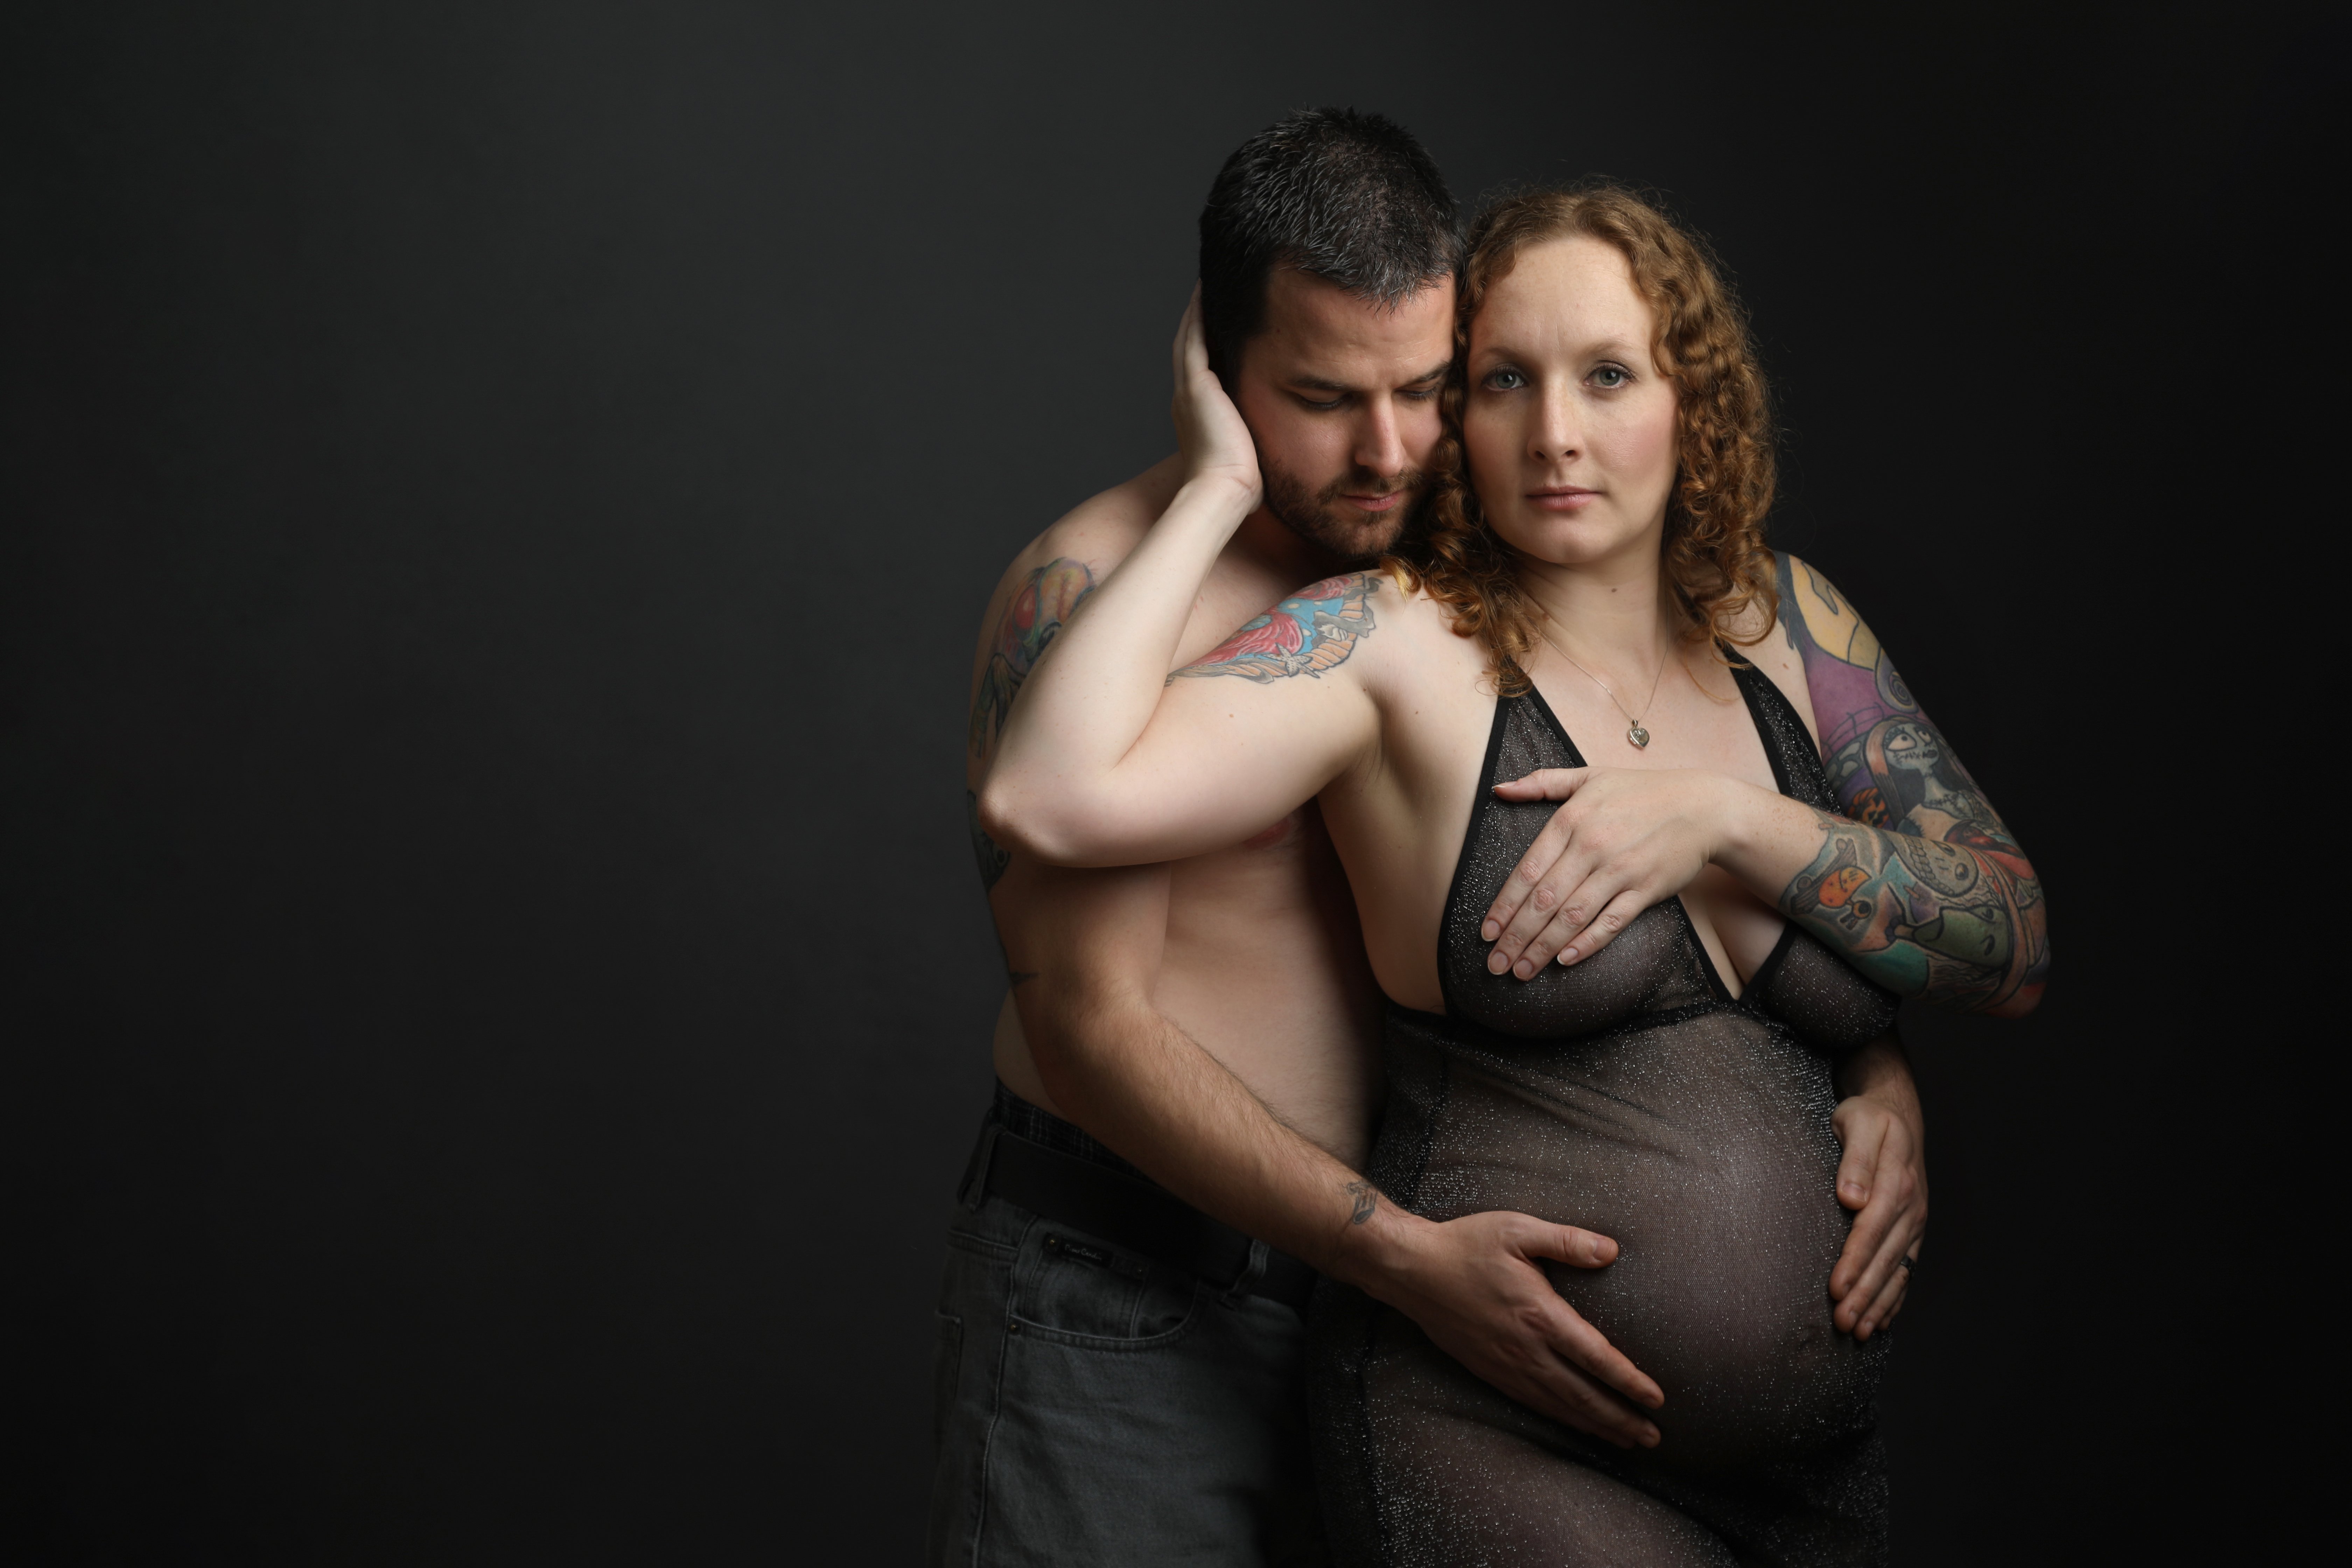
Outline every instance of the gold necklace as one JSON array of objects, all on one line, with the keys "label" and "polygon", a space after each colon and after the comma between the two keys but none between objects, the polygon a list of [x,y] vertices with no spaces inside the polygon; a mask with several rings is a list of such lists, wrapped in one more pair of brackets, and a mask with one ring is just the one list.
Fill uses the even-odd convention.
[{"label": "gold necklace", "polygon": [[[1602,690],[1628,721],[1627,740],[1637,749],[1645,749],[1650,741],[1650,734],[1638,717],[1627,710],[1612,690],[1571,657],[1545,631],[1538,627],[1538,634],[1548,645]],[[1643,716],[1654,702],[1657,689],[1662,679],[1664,658],[1661,656],[1652,689],[1643,710]]]}]

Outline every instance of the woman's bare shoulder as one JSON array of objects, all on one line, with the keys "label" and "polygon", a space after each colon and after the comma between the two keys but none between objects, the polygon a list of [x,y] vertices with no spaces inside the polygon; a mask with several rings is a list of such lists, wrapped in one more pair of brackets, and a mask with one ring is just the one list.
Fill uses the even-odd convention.
[{"label": "woman's bare shoulder", "polygon": [[1343,571],[1292,589],[1252,616],[1215,646],[1171,674],[1171,679],[1239,676],[1263,686],[1304,676],[1320,684],[1328,677],[1343,686],[1377,685],[1412,674],[1427,665],[1431,641],[1450,641],[1436,606],[1387,571],[1375,566]]},{"label": "woman's bare shoulder", "polygon": [[1758,598],[1741,608],[1727,629],[1733,652],[1762,671],[1792,704],[1811,731],[1818,732],[1805,669],[1791,626],[1798,607],[1790,602],[1788,584],[1790,568],[1800,564],[1795,557],[1783,553],[1777,558],[1779,592],[1774,605]]}]

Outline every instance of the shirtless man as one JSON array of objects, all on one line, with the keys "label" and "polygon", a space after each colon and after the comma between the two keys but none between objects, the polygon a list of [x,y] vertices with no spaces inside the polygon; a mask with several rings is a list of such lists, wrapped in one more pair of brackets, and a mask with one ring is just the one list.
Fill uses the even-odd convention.
[{"label": "shirtless man", "polygon": [[[1229,850],[1171,866],[1066,871],[1006,854],[973,829],[1011,984],[994,1032],[997,1097],[952,1211],[939,1322],[938,1435],[928,1560],[939,1563],[1312,1563],[1325,1561],[1306,1455],[1300,1371],[1306,1293],[1317,1270],[1394,1305],[1478,1374],[1533,1407],[1622,1443],[1631,1419],[1589,1371],[1617,1353],[1562,1304],[1538,1264],[1605,1267],[1612,1240],[1517,1214],[1489,1212],[1435,1225],[1374,1201],[1360,1173],[1379,1104],[1379,1008],[1345,875],[1311,805]],[[1434,165],[1410,135],[1380,117],[1322,110],[1290,117],[1244,144],[1221,171],[1202,219],[1202,301],[1213,363],[1250,426],[1265,479],[1265,504],[1235,532],[1197,602],[1176,663],[1190,663],[1234,636],[1263,639],[1267,659],[1293,658],[1258,613],[1294,589],[1385,550],[1412,521],[1440,432],[1438,395],[1452,356],[1457,211]],[[989,603],[976,666],[966,782],[977,788],[1016,689],[1066,619],[1168,509],[1181,476],[1175,457],[1077,507],[1017,556]],[[1860,1214],[1829,1288],[1840,1328],[1868,1336],[1898,1310],[1926,1213],[1917,1101],[1897,1049],[1854,1052],[1841,1070],[1839,1197]]]}]

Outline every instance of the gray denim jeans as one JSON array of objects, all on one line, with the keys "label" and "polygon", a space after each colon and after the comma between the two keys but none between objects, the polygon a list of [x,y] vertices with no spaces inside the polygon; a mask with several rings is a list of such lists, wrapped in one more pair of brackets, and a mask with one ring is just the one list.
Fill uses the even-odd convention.
[{"label": "gray denim jeans", "polygon": [[961,1568],[1146,1568],[1176,1563],[1318,1568],[1327,1563],[1305,1437],[1304,1323],[1291,1308],[1260,1297],[1237,1295],[990,1195],[973,1204],[979,1160],[951,1215],[937,1321],[935,1432],[939,1443],[925,1562]]}]

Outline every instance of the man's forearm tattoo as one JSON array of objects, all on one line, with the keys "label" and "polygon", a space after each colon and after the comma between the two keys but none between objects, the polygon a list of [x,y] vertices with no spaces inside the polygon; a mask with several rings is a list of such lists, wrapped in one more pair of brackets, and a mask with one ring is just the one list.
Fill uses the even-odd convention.
[{"label": "man's forearm tattoo", "polygon": [[1370,601],[1381,580],[1372,574],[1359,572],[1336,576],[1306,587],[1251,620],[1202,658],[1174,672],[1167,679],[1236,675],[1262,684],[1303,674],[1314,677],[1346,661],[1359,641],[1376,628]]},{"label": "man's forearm tattoo", "polygon": [[[973,700],[968,732],[968,749],[975,765],[983,769],[992,759],[1017,691],[1076,608],[1097,587],[1093,574],[1083,562],[1059,556],[1031,573],[1007,605],[992,634],[991,651]],[[1009,864],[1009,853],[986,835],[979,821],[976,795],[968,791],[968,828],[983,886],[992,889]]]},{"label": "man's forearm tattoo", "polygon": [[1902,994],[1972,1010],[1998,1006],[2042,984],[2050,963],[2045,916],[2039,878],[2002,821],[1915,700],[1867,626],[1818,573],[1783,554],[1779,562],[1781,626],[1803,662],[1830,782],[1844,817],[1817,814],[1824,834],[1820,852],[1780,896],[1782,912],[1846,954],[1863,972]]},{"label": "man's forearm tattoo", "polygon": [[1360,1226],[1367,1223],[1376,1211],[1378,1192],[1370,1182],[1357,1181],[1346,1184],[1343,1190],[1351,1195],[1354,1201],[1349,1224]]}]

